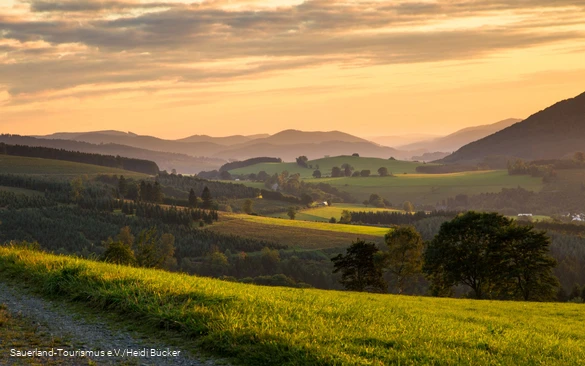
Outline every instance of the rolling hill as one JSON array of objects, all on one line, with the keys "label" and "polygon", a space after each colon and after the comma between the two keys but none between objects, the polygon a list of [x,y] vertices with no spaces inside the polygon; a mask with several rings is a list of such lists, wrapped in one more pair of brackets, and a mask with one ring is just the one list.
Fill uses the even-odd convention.
[{"label": "rolling hill", "polygon": [[419,142],[433,140],[443,137],[439,135],[427,134],[419,133],[421,134],[408,134],[404,135],[384,136],[377,136],[367,137],[366,139],[370,141],[374,142],[383,146],[393,147],[414,144]]},{"label": "rolling hill", "polygon": [[220,357],[230,357],[242,365],[429,365],[433,364],[502,365],[578,365],[585,361],[585,326],[582,304],[571,304],[454,299],[258,286],[142,268],[134,268],[8,247],[0,247],[0,273],[3,279],[21,287],[29,287],[60,302],[73,301],[80,307],[92,307],[94,315],[114,317],[121,325],[132,324],[132,328],[140,333],[162,337],[163,331],[183,347],[188,347],[195,351],[199,349]]},{"label": "rolling hill", "polygon": [[468,144],[441,161],[447,163],[474,162],[483,160],[486,156],[495,155],[515,157],[531,160],[536,159],[549,159],[562,158],[575,152],[585,150],[585,93],[576,97],[559,102],[531,116],[523,121],[482,139]]},{"label": "rolling hill", "polygon": [[[270,136],[262,135],[221,137],[217,138],[197,135],[178,140],[166,140],[151,136],[144,136],[116,131],[102,131],[82,133],[60,133],[48,137],[55,136],[65,139],[85,142],[95,144],[113,144],[122,145],[154,151],[176,153],[199,157],[203,156],[226,160],[231,159],[241,160],[261,156],[275,156],[291,162],[300,155],[306,155],[311,159],[320,158],[326,155],[350,155],[356,152],[363,155],[384,158],[394,156],[400,158],[406,157],[406,154],[395,149],[382,146],[355,136],[337,131],[322,132],[316,131],[312,132],[293,130],[285,130]],[[215,169],[208,167],[200,170],[210,170]]]},{"label": "rolling hill", "polygon": [[37,138],[28,136],[10,135],[0,135],[0,143],[19,145],[48,147],[88,153],[92,153],[108,155],[118,155],[131,158],[150,160],[156,162],[160,169],[170,171],[175,168],[179,173],[188,174],[195,174],[203,170],[211,170],[216,169],[225,163],[225,160],[215,158],[195,157],[183,154],[179,154],[155,151],[128,146],[117,144],[94,144],[66,139],[61,139]]},{"label": "rolling hill", "polygon": [[469,143],[478,140],[510,126],[521,121],[520,119],[511,118],[492,124],[471,127],[463,129],[449,135],[431,140],[421,141],[411,144],[404,145],[396,147],[402,150],[425,150],[428,152],[452,152]]}]

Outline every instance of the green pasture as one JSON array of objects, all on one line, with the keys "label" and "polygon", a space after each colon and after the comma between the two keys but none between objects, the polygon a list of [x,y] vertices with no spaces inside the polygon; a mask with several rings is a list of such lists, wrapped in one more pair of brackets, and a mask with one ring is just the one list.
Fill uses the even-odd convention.
[{"label": "green pasture", "polygon": [[[357,204],[335,203],[331,206],[327,206],[304,209],[297,212],[295,219],[298,220],[313,221],[328,222],[333,217],[339,220],[343,210],[351,211],[360,211],[375,212],[384,211],[397,212],[398,210],[387,209],[385,208],[378,208],[369,206],[367,207],[362,204]],[[286,219],[288,218],[286,211],[268,216]]]},{"label": "green pasture", "polygon": [[279,174],[283,171],[287,171],[291,174],[299,173],[302,178],[312,178],[313,171],[318,167],[323,176],[330,175],[333,167],[341,167],[342,164],[348,163],[358,171],[365,170],[370,170],[372,175],[378,175],[377,170],[381,167],[386,167],[388,171],[395,174],[412,173],[416,173],[416,167],[421,165],[421,163],[377,158],[346,156],[333,157],[318,159],[307,162],[313,168],[303,168],[294,162],[290,163],[262,163],[242,168],[230,170],[230,174],[248,174],[264,171],[272,176],[275,172]]},{"label": "green pasture", "polygon": [[393,205],[397,206],[408,200],[416,204],[435,204],[443,200],[460,194],[473,195],[482,193],[499,192],[503,188],[515,188],[519,186],[528,190],[539,191],[543,186],[541,178],[535,178],[524,175],[508,175],[507,171],[499,170],[497,171],[484,171],[443,174],[403,174],[392,177],[346,178],[324,178],[318,180],[350,193],[360,202],[368,198],[371,194],[376,193],[390,201]]},{"label": "green pasture", "polygon": [[182,340],[182,347],[195,352],[201,349],[209,354],[233,360],[234,364],[259,366],[269,365],[585,365],[585,313],[584,304],[488,301],[391,295],[257,286],[140,268],[133,268],[12,248],[2,247],[0,251],[0,276],[2,280],[25,285],[59,301],[73,301],[103,315],[117,314],[121,321],[132,323],[137,331],[150,335],[164,332]]}]

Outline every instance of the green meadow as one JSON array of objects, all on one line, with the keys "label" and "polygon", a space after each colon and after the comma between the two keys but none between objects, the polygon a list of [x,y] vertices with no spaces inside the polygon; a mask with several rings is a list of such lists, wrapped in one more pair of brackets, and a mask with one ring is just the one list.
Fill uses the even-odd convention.
[{"label": "green meadow", "polygon": [[138,268],[133,268],[7,247],[0,249],[0,273],[4,281],[25,285],[45,295],[63,301],[73,301],[98,313],[117,314],[120,320],[133,323],[140,332],[151,334],[158,329],[181,339],[183,348],[201,349],[209,354],[232,359],[235,364],[248,365],[511,365],[579,365],[585,363],[585,309],[582,304],[508,302],[419,297],[257,286]]},{"label": "green meadow", "polygon": [[148,175],[120,169],[100,166],[73,162],[59,160],[36,158],[25,157],[4,155],[0,155],[0,171],[4,174],[46,175],[63,176],[91,175],[108,174],[124,175],[125,177],[144,178]]},{"label": "green meadow", "polygon": [[321,249],[341,247],[346,247],[358,238],[382,243],[384,235],[390,230],[386,228],[370,226],[335,224],[323,222],[316,222],[257,216],[242,214],[236,214],[220,213],[220,220],[212,225],[206,227],[206,229],[223,234],[229,234],[288,245],[289,247],[307,249]]},{"label": "green meadow", "polygon": [[[403,212],[401,211],[383,208],[378,208],[369,206],[367,207],[362,204],[349,204],[342,203],[338,204],[334,204],[331,206],[317,207],[305,209],[298,211],[294,220],[316,221],[321,222],[328,222],[333,216],[337,220],[339,220],[343,211],[345,210],[350,211],[367,211],[378,212],[380,211]],[[288,218],[286,211],[268,216],[286,219]]]},{"label": "green meadow", "polygon": [[271,175],[276,173],[279,174],[283,171],[287,171],[291,174],[299,173],[302,178],[312,178],[313,171],[318,167],[323,176],[330,175],[333,167],[341,167],[342,164],[347,163],[354,167],[356,171],[366,170],[370,170],[372,175],[378,175],[377,170],[381,167],[385,167],[394,174],[411,173],[416,173],[416,167],[422,165],[421,163],[377,158],[346,156],[337,156],[334,157],[312,160],[307,163],[314,168],[306,168],[299,166],[296,162],[286,163],[265,163],[257,164],[247,167],[230,170],[230,174],[249,174],[264,171]]},{"label": "green meadow", "polygon": [[442,200],[461,194],[471,195],[483,193],[498,192],[505,188],[515,188],[519,186],[528,190],[539,191],[543,186],[541,178],[535,178],[524,175],[508,175],[507,171],[499,170],[495,171],[480,171],[445,174],[404,174],[391,177],[382,177],[354,178],[350,177],[340,178],[325,178],[311,180],[327,183],[339,189],[350,193],[361,202],[374,193],[379,194],[397,206],[405,201],[410,201],[416,204],[436,204]]}]

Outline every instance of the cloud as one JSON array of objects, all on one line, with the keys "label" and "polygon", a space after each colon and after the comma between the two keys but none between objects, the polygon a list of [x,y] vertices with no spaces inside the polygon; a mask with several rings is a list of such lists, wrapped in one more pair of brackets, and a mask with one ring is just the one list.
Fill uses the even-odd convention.
[{"label": "cloud", "polygon": [[[562,41],[581,40],[585,37],[585,9],[582,1],[557,0],[471,1],[442,0],[433,2],[405,1],[401,2],[314,0],[291,6],[267,7],[253,1],[238,9],[227,7],[230,3],[221,1],[190,4],[175,2],[89,1],[59,1],[31,0],[27,14],[18,16],[0,16],[0,57],[0,77],[12,95],[28,94],[48,90],[59,90],[87,84],[141,82],[165,79],[196,83],[211,80],[227,80],[267,73],[331,64],[349,67],[363,67],[372,65],[460,60],[468,60],[504,50],[531,47]],[[44,47],[30,47],[35,43],[42,43]]]}]

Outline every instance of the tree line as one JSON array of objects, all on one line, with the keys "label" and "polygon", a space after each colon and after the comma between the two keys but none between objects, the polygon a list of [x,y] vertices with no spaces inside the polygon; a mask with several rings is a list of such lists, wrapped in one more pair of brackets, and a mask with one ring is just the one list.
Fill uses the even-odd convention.
[{"label": "tree line", "polygon": [[425,244],[420,236],[413,227],[403,226],[390,231],[385,238],[387,250],[382,252],[375,244],[362,241],[354,242],[345,253],[332,258],[336,272],[341,272],[341,282],[347,289],[357,291],[387,292],[388,284],[383,275],[387,271],[394,275],[396,292],[402,293],[408,278],[423,274],[430,285],[430,292],[436,296],[453,296],[456,287],[467,287],[470,291],[469,296],[479,299],[495,299],[537,301],[549,301],[557,298],[559,282],[552,272],[558,262],[550,255],[550,240],[545,232],[536,230],[531,226],[523,226],[497,213],[466,212],[441,225],[439,232],[433,239]]},{"label": "tree line", "polygon": [[156,176],[159,172],[159,166],[153,161],[115,156],[90,153],[84,153],[76,151],[70,151],[62,149],[43,147],[37,147],[21,145],[9,145],[4,143],[0,143],[0,154],[16,156],[30,157],[59,160],[75,162],[122,169]]}]

